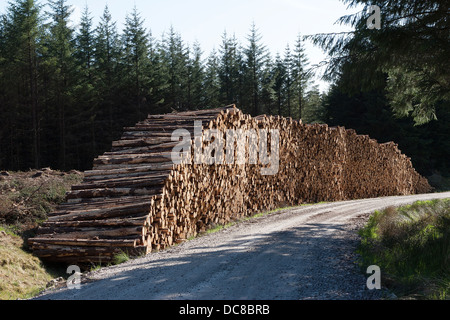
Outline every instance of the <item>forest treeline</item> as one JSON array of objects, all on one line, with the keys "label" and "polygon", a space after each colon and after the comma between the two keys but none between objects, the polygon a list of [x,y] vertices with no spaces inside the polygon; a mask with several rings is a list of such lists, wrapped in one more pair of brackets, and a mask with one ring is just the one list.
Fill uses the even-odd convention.
[{"label": "forest treeline", "polygon": [[[414,166],[421,174],[427,176],[431,184],[439,190],[450,190],[450,15],[450,1],[435,0],[340,0],[350,8],[361,8],[357,13],[341,17],[338,22],[352,27],[353,32],[310,35],[306,37],[328,53],[329,58],[322,72],[333,84],[323,101],[324,116],[322,120],[331,125],[342,125],[356,130],[361,134],[367,134],[381,142],[394,141],[399,145],[400,150],[411,158]],[[369,23],[375,11],[372,6],[377,6],[381,15],[377,17],[381,29],[370,28]]]},{"label": "forest treeline", "polygon": [[[403,152],[411,158],[416,169],[425,176],[434,175],[438,185],[450,187],[450,132],[449,21],[450,11],[446,2],[417,0],[342,0],[351,6],[364,5],[364,11],[340,18],[340,22],[351,25],[355,32],[315,35],[293,39],[283,52],[273,55],[264,44],[263,37],[253,23],[244,41],[238,41],[234,35],[225,32],[218,36],[217,50],[204,53],[199,43],[188,44],[173,27],[161,35],[154,35],[144,26],[145,19],[136,8],[127,15],[121,31],[106,6],[98,24],[94,25],[92,15],[87,6],[76,26],[71,21],[72,9],[65,0],[11,0],[5,12],[0,15],[0,170],[15,170],[46,167],[63,170],[75,169],[84,170],[91,168],[93,158],[109,150],[112,141],[120,138],[124,126],[131,126],[151,114],[219,107],[234,103],[247,114],[258,115],[263,113],[303,119],[307,123],[319,122],[356,129],[359,134],[367,134],[381,142],[395,141]],[[321,69],[310,65],[304,49],[304,41],[311,41],[325,50],[331,59]],[[367,8],[373,4],[380,5],[383,25],[380,31],[367,28]],[[320,93],[313,81],[313,71],[321,71],[332,84],[328,93]]]},{"label": "forest treeline", "polygon": [[301,114],[312,119],[316,109],[320,109],[320,95],[317,87],[313,87],[301,36],[296,39],[291,49],[288,44],[285,51],[272,58],[255,25],[251,26],[245,43],[240,43],[235,37],[224,32],[218,50],[205,54],[198,43],[187,44],[173,27],[158,40],[144,26],[144,20],[136,7],[126,18],[123,30],[119,30],[107,7],[96,26],[87,6],[78,25],[74,28],[70,20],[72,10],[65,0],[49,0],[44,5],[32,0],[16,0],[10,2],[6,13],[1,16],[0,27],[0,101],[2,116],[0,120],[0,167],[4,169],[23,170],[48,166],[62,170],[75,169],[84,170],[90,168],[94,157],[110,149],[112,140],[120,138],[124,126],[130,126],[152,114],[220,107],[234,103],[245,112],[254,115],[268,113],[299,118]]}]

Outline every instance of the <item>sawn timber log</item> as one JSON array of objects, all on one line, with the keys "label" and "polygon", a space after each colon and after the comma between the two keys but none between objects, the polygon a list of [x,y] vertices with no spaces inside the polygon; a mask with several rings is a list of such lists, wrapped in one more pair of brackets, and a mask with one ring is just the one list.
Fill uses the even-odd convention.
[{"label": "sawn timber log", "polygon": [[[415,171],[409,158],[401,153],[394,142],[380,144],[367,136],[357,135],[354,130],[324,125],[308,125],[294,119],[262,115],[255,118],[244,114],[234,106],[224,108],[157,115],[149,115],[147,119],[131,127],[125,128],[121,139],[112,143],[112,150],[94,160],[92,170],[85,172],[85,180],[79,185],[73,186],[66,196],[66,202],[60,205],[39,228],[36,236],[28,241],[35,255],[45,260],[74,264],[111,262],[118,253],[124,252],[134,256],[166,248],[176,243],[181,243],[214,225],[227,223],[264,210],[322,201],[333,201],[395,195],[404,195],[430,192],[431,188],[426,180]],[[261,140],[260,130],[278,130],[279,136],[279,170],[273,175],[261,175],[262,164],[193,164],[185,162],[174,165],[172,151],[180,142],[172,139],[173,131],[182,129],[191,135],[191,147],[194,143],[195,125],[201,120],[202,149],[209,150],[211,140],[205,139],[206,129],[216,129],[226,135],[227,130],[252,130]],[[250,149],[241,149],[248,157]]]}]

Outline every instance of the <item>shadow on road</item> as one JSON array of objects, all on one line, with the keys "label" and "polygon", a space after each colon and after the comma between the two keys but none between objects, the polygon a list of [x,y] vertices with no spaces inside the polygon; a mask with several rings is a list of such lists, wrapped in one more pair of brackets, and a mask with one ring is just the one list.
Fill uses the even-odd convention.
[{"label": "shadow on road", "polygon": [[[366,289],[366,279],[355,264],[356,255],[354,254],[358,241],[354,230],[349,230],[343,225],[311,223],[268,235],[247,235],[238,237],[219,245],[207,242],[209,235],[198,241],[172,248],[109,270],[110,276],[106,279],[84,284],[80,290],[66,290],[49,294],[40,299],[125,300],[168,300],[172,299],[195,300],[287,300],[310,299],[332,300],[343,299],[378,299],[380,294]],[[187,244],[190,248],[181,248]]]}]

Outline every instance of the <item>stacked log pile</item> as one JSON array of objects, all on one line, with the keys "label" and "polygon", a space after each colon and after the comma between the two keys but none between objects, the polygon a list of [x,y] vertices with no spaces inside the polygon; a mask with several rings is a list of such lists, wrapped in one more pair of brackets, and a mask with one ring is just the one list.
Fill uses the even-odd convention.
[{"label": "stacked log pile", "polygon": [[[227,108],[150,116],[132,128],[126,128],[121,140],[114,142],[112,150],[94,160],[94,169],[85,173],[86,178],[81,185],[73,187],[67,195],[67,202],[61,205],[38,230],[38,235],[29,241],[34,253],[43,259],[68,263],[110,262],[115,255],[123,251],[133,255],[147,254],[153,250],[159,250],[183,241],[215,225],[222,225],[260,211],[311,202],[332,201],[392,195],[402,195],[430,192],[428,182],[415,171],[409,158],[402,154],[394,143],[380,144],[366,136],[361,136],[342,127],[331,128],[326,125],[306,125],[288,118],[268,116],[251,117],[232,106]],[[196,158],[194,121],[202,121],[201,136],[202,151],[211,150],[211,142],[206,142],[205,135],[207,129],[217,129],[227,138],[227,130],[254,130],[260,140],[260,129],[279,130],[279,169],[275,175],[262,175],[261,168],[268,165],[246,163],[197,164],[184,159],[181,164],[174,164],[172,150],[181,142],[172,140],[174,130],[181,129],[190,134],[191,160]]]}]

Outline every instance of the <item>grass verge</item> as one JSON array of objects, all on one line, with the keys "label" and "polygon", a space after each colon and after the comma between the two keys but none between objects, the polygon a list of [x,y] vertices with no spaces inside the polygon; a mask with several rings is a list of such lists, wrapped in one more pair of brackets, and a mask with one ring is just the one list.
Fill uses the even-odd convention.
[{"label": "grass verge", "polygon": [[23,239],[4,228],[0,228],[0,300],[13,300],[30,298],[34,296],[44,289],[49,281],[57,277],[57,272],[45,267],[38,258],[23,249]]},{"label": "grass verge", "polygon": [[420,201],[410,205],[397,208],[391,207],[381,211],[376,211],[370,218],[366,226],[360,230],[361,241],[358,251],[361,258],[360,264],[363,269],[375,264],[381,268],[383,285],[392,291],[400,299],[450,300],[450,199],[443,200]]},{"label": "grass verge", "polygon": [[48,169],[34,170],[26,172],[0,172],[0,300],[14,300],[31,298],[43,290],[51,280],[64,276],[69,276],[60,267],[44,264],[30,252],[27,243],[27,239],[33,236],[38,225],[47,219],[47,214],[65,199],[65,195],[72,185],[79,183],[82,179],[82,174],[75,171],[67,173]]}]

